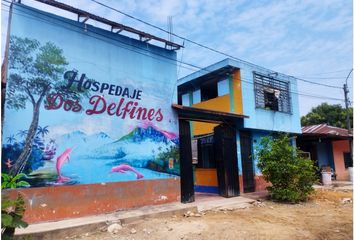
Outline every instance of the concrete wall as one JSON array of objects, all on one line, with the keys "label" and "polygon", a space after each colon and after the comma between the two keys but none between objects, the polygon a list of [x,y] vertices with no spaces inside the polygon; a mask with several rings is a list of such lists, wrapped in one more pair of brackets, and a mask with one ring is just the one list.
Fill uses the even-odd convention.
[{"label": "concrete wall", "polygon": [[101,184],[94,184],[73,186],[51,187],[10,190],[4,190],[2,194],[9,194],[15,197],[18,191],[24,196],[26,204],[26,208],[24,220],[30,223],[35,223],[49,221],[55,221],[64,219],[81,217],[91,215],[110,213],[120,210],[139,207],[149,205],[154,205],[178,201],[180,201],[180,182],[179,178],[169,179],[149,180],[130,182],[121,182]]},{"label": "concrete wall", "polygon": [[349,141],[347,140],[343,140],[339,141],[334,141],[332,142],[333,150],[333,156],[335,168],[336,178],[337,180],[348,181],[349,179],[349,174],[348,169],[345,168],[344,159],[344,152],[349,152]]},{"label": "concrete wall", "polygon": [[[171,103],[176,101],[176,52],[89,25],[50,14],[19,4],[15,4],[10,30],[13,41],[10,46],[19,39],[30,39],[42,46],[50,44],[58,49],[56,55],[62,55],[67,63],[64,70],[53,77],[45,77],[64,91],[69,92],[68,79],[62,74],[66,71],[79,72],[72,90],[80,91],[78,82],[81,78],[91,84],[87,79],[93,80],[98,84],[110,86],[119,86],[128,90],[141,90],[140,97],[134,97],[130,94],[112,94],[111,90],[104,92],[90,89],[87,93],[88,97],[81,96],[78,101],[82,109],[76,112],[63,108],[50,110],[47,105],[49,101],[43,102],[38,111],[38,126],[46,126],[47,132],[37,139],[38,147],[31,140],[27,146],[23,143],[27,137],[19,137],[18,132],[22,131],[29,136],[28,131],[32,121],[33,109],[26,91],[14,88],[12,94],[23,94],[28,100],[20,110],[10,106],[12,102],[5,99],[5,117],[2,146],[2,173],[8,173],[16,162],[21,164],[20,170],[30,177],[23,179],[30,183],[31,188],[3,192],[11,194],[24,193],[27,207],[25,219],[30,223],[112,212],[117,210],[147,205],[178,201],[180,197],[178,146],[178,123],[176,114],[171,107]],[[107,109],[103,103],[95,105],[106,109],[100,113],[88,114],[88,110],[93,108],[92,96],[107,101]],[[9,68],[7,90],[14,83],[11,74],[19,74],[26,80],[28,73],[23,74],[22,69]],[[140,106],[154,116],[139,119],[132,111]],[[132,167],[127,171],[113,171],[113,167],[128,164]],[[19,159],[20,152],[31,152],[28,158]],[[35,58],[41,50],[36,48],[36,52],[24,53]],[[36,99],[39,90],[31,89],[32,84],[21,86],[30,86],[26,90],[33,91]],[[17,136],[11,143],[4,140],[11,136]],[[164,117],[156,118],[157,108]],[[14,51],[12,57],[22,57],[19,53]],[[119,114],[120,105],[127,114]],[[117,112],[112,114],[109,109],[118,108]],[[25,151],[31,144],[34,151]],[[53,151],[46,149],[51,144]],[[167,174],[167,168],[174,171]],[[52,96],[49,92],[44,98]],[[53,86],[50,91],[57,91]]]},{"label": "concrete wall", "polygon": [[243,113],[245,115],[250,116],[250,118],[244,120],[244,126],[245,128],[261,130],[278,131],[293,133],[301,133],[300,118],[299,112],[298,97],[295,93],[297,90],[297,84],[296,80],[288,76],[279,74],[278,77],[279,80],[287,81],[290,83],[291,99],[291,106],[292,114],[263,109],[256,108],[255,103],[254,86],[253,75],[253,71],[255,71],[266,74],[271,72],[258,68],[257,67],[235,62],[231,60],[229,61],[234,65],[239,66],[241,70]]},{"label": "concrete wall", "polygon": [[217,169],[215,168],[196,168],[195,171],[195,189],[198,193],[199,192],[218,193],[218,186],[217,173]]}]

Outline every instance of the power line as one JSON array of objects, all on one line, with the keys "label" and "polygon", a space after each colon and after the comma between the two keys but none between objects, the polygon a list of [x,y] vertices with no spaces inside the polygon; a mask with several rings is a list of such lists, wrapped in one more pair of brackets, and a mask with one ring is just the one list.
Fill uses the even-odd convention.
[{"label": "power line", "polygon": [[[163,55],[156,54],[163,58],[170,60],[171,60],[171,64],[176,65],[175,61],[176,62],[179,62],[181,65],[179,66],[192,71],[195,71],[195,69],[198,69],[205,72],[205,73],[209,73],[212,71],[209,71],[204,68],[202,68],[193,64],[188,63],[171,58],[169,58]],[[290,91],[288,92],[308,97],[327,99],[341,101],[343,101],[343,99],[328,97],[316,95],[309,95],[311,94],[296,92]],[[40,18],[39,16],[33,17],[26,15],[15,13],[12,14],[17,14],[28,18],[33,19],[38,21],[38,18],[43,20],[42,22],[48,23],[55,26],[58,25],[51,22],[46,19]],[[119,39],[108,37],[107,35],[103,35],[96,32],[92,32],[94,33],[101,36],[105,38],[108,38],[121,43],[128,46],[132,46],[132,45],[122,41],[119,41]],[[138,51],[120,46],[121,47],[127,50],[132,51],[158,60],[162,60],[147,54],[145,54],[139,51]],[[251,81],[247,81],[246,82],[246,78],[244,78],[240,81],[254,85],[252,84],[254,84],[252,79],[247,79]],[[62,25],[60,26],[63,27],[69,30],[77,32],[81,34],[85,34],[83,32],[70,29]],[[78,26],[67,22],[60,19],[57,19],[60,21],[73,26],[78,27]],[[103,39],[92,36],[89,36],[100,40],[112,44],[111,42],[108,42]],[[140,49],[144,51],[148,51],[147,50],[143,48],[139,48],[138,46],[133,46],[136,48]],[[189,67],[183,66],[182,65],[183,64],[189,66]],[[17,9],[17,11],[24,12],[18,9]],[[86,29],[87,32],[90,29]],[[193,69],[189,68],[190,67],[193,67]]]},{"label": "power line", "polygon": [[327,72],[314,73],[307,75],[300,75],[300,77],[304,77],[318,75],[329,74],[341,72],[349,72],[347,71],[351,69],[342,69],[340,70],[339,70]]},{"label": "power line", "polygon": [[[175,63],[180,63],[180,67],[182,67],[189,70],[195,71],[195,69],[198,69],[205,72],[206,73],[210,73],[211,71],[205,69],[190,63],[167,57],[163,55],[155,53],[155,55],[157,55],[163,58],[170,60],[172,62],[166,62],[174,65],[178,65]],[[288,92],[307,97],[319,98],[339,101],[343,101],[343,99],[329,97],[317,95],[312,95],[310,94],[291,91]],[[92,31],[89,30],[91,29],[86,29],[86,31],[89,31],[104,38],[107,38],[131,47],[134,45],[119,40],[119,39],[109,37],[109,36],[105,35]],[[44,22],[55,26],[58,25],[45,19],[38,16],[34,17],[31,17],[27,15],[12,12],[12,14],[22,15],[21,16],[39,21],[41,21],[37,19],[42,19],[42,22]],[[130,48],[126,48],[121,46],[119,46],[127,50],[135,52],[161,61],[161,59],[154,57],[149,54],[145,54],[140,51],[134,50]],[[254,84],[253,79],[243,78],[240,82],[248,83],[252,85]],[[57,20],[62,22],[67,25],[69,25],[68,24],[73,26],[78,27],[78,26],[68,22],[61,19],[57,19]],[[62,27],[68,29],[68,30],[77,32],[81,34],[86,34],[80,31],[75,30],[64,26],[59,24]],[[95,37],[91,35],[89,35],[89,36],[108,43],[112,45],[112,42],[109,42],[103,39]],[[134,47],[144,51],[148,51],[147,49],[136,46],[134,46]],[[28,14],[26,12],[22,11],[19,9],[16,10],[26,14]],[[190,67],[183,66],[182,64],[189,66]],[[3,9],[1,10],[5,11],[7,10]],[[193,66],[193,69],[189,68]],[[247,80],[245,79],[249,80],[251,81],[245,81]]]},{"label": "power line", "polygon": [[339,76],[335,77],[305,77],[308,79],[326,79],[324,80],[329,79],[333,79],[340,80],[345,78],[345,76]]},{"label": "power line", "polygon": [[[200,43],[196,42],[185,37],[183,37],[174,33],[170,33],[170,34],[179,38],[183,40],[194,44],[198,46],[214,52],[228,57],[241,62],[252,66],[256,66],[258,68],[269,71],[270,70],[255,64],[241,59],[216,49],[212,48]],[[100,5],[117,12],[128,17],[145,24],[149,26],[164,32],[169,33],[168,31],[162,28],[133,16],[122,11],[105,4],[100,2],[96,0],[90,0],[93,2]],[[319,83],[308,80],[302,78],[294,77],[301,81],[309,83],[333,88],[342,89],[341,87],[327,84]]]}]

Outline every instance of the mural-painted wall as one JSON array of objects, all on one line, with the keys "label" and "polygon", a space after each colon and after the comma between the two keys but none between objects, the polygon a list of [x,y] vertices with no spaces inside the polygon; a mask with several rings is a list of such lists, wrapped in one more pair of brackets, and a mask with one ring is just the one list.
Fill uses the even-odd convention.
[{"label": "mural-painted wall", "polygon": [[15,4],[10,29],[11,35],[10,40],[2,152],[2,171],[14,175],[20,172],[26,173],[30,187],[101,183],[150,179],[172,178],[179,175],[179,144],[177,119],[171,108],[171,103],[176,100],[175,92],[176,74],[176,52],[161,48],[87,25],[36,10],[26,6]]}]

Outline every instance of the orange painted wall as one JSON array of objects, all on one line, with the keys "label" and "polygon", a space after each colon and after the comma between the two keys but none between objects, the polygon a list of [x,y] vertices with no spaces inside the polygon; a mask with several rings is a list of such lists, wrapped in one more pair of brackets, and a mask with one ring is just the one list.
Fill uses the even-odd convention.
[{"label": "orange painted wall", "polygon": [[265,191],[268,186],[271,186],[271,183],[267,182],[262,175],[257,175],[254,177],[255,183],[255,192],[264,191]]},{"label": "orange painted wall", "polygon": [[125,182],[120,182],[101,184],[94,184],[67,186],[49,187],[7,190],[3,190],[3,194],[8,194],[15,197],[17,192],[22,193],[25,198],[26,205],[25,220],[30,223],[35,223],[49,221],[56,221],[64,219],[100,214],[109,213],[119,210],[166,203],[180,201],[180,178],[172,178],[170,179],[144,180]]},{"label": "orange painted wall", "polygon": [[[242,97],[241,81],[240,70],[236,70],[233,75],[231,85],[232,90],[229,94],[212,99],[195,104],[192,105],[193,107],[205,109],[214,110],[225,112],[232,112],[239,114],[243,114]],[[205,134],[212,133],[214,128],[218,125],[216,124],[197,122],[192,122],[193,135],[200,135]],[[233,111],[232,110],[232,104],[233,106]]]},{"label": "orange painted wall", "polygon": [[349,174],[347,169],[345,169],[344,161],[344,157],[343,153],[345,152],[349,152],[349,141],[347,140],[343,140],[339,141],[334,141],[332,142],[333,148],[333,154],[335,167],[335,171],[337,176],[337,180],[343,180],[348,181],[349,179]]},{"label": "orange painted wall", "polygon": [[[192,105],[194,107],[204,109],[214,110],[226,112],[230,112],[230,97],[229,95],[225,95],[220,97],[219,97],[205,101]],[[206,123],[200,122],[192,122],[193,135],[198,135],[212,133],[215,126],[219,125],[217,124]]]},{"label": "orange painted wall", "polygon": [[218,186],[217,176],[217,172],[215,168],[201,169],[203,168],[196,168],[195,171],[195,185],[204,186]]},{"label": "orange painted wall", "polygon": [[234,113],[239,114],[243,114],[243,113],[242,94],[240,70],[236,70],[233,75],[232,85],[233,89],[234,103]]}]

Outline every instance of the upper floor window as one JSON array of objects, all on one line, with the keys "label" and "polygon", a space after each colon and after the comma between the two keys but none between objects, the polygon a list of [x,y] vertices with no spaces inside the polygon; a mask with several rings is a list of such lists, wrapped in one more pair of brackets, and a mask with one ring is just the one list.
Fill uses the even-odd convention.
[{"label": "upper floor window", "polygon": [[219,81],[217,85],[218,91],[218,96],[223,96],[229,94],[230,90],[229,92],[229,81],[228,79],[224,79],[224,80]]},{"label": "upper floor window", "polygon": [[218,96],[217,85],[217,81],[211,81],[206,83],[205,83],[200,86],[201,94],[201,101],[206,101],[210,99],[216,98]]},{"label": "upper floor window", "polygon": [[269,76],[257,73],[254,72],[254,79],[255,99],[257,108],[261,108],[288,113],[291,113],[291,107],[289,86],[289,82],[281,81]]},{"label": "upper floor window", "polygon": [[200,103],[201,101],[201,93],[200,89],[193,91],[192,95],[193,103],[194,104]]},{"label": "upper floor window", "polygon": [[191,105],[190,102],[190,94],[188,93],[184,94],[182,96],[182,105],[185,106],[190,106]]}]

